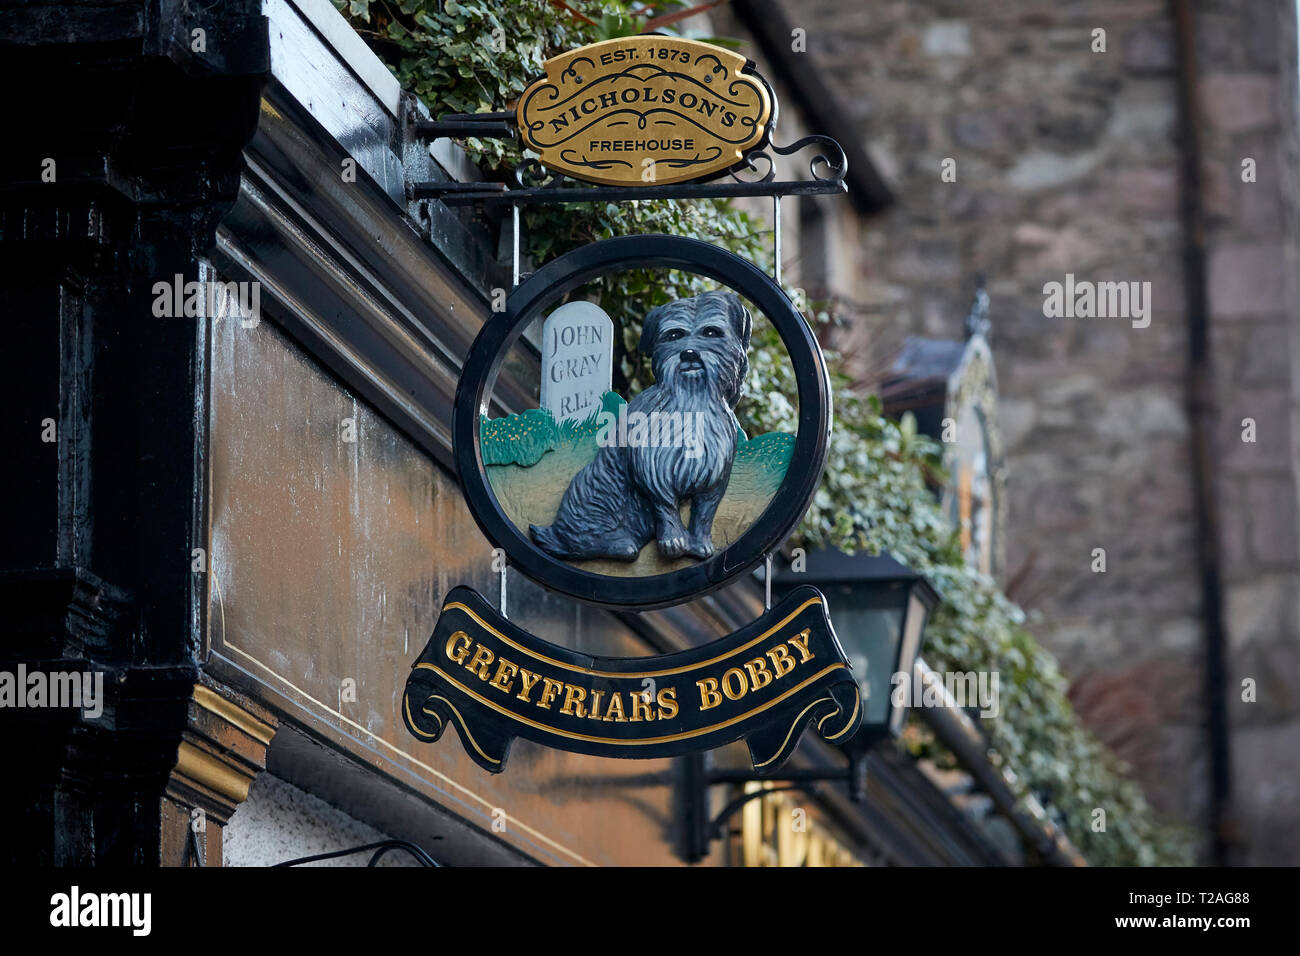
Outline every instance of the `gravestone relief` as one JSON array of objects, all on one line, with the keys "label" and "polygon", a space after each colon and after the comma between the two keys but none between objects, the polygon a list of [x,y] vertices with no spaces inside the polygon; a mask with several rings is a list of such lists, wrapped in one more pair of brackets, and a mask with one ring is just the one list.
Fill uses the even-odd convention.
[{"label": "gravestone relief", "polygon": [[546,318],[543,325],[541,407],[549,411],[557,423],[565,421],[581,422],[599,410],[602,396],[611,389],[613,324],[602,308],[588,301],[575,301],[563,305]]}]

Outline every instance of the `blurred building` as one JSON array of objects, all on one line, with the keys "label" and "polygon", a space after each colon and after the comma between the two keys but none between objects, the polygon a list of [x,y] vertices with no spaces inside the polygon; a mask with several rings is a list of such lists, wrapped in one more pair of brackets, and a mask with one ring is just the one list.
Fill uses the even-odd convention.
[{"label": "blurred building", "polygon": [[[1300,804],[1300,645],[1297,641],[1300,334],[1296,281],[1297,109],[1295,5],[1284,0],[960,3],[936,0],[879,3],[762,1],[734,5],[742,23],[764,22],[774,38],[801,31],[806,53],[782,53],[824,79],[894,200],[860,230],[854,282],[839,291],[875,317],[860,330],[863,376],[874,378],[907,337],[956,338],[976,274],[987,276],[1008,484],[1005,585],[1020,604],[1042,615],[1033,630],[1061,660],[1084,721],[1129,762],[1157,808],[1205,833],[1204,858],[1246,863],[1294,863],[1300,856],[1295,815]],[[1150,319],[1047,317],[1044,286],[1075,281],[1150,283]],[[1094,572],[1095,549],[1105,550],[1105,574]]]}]

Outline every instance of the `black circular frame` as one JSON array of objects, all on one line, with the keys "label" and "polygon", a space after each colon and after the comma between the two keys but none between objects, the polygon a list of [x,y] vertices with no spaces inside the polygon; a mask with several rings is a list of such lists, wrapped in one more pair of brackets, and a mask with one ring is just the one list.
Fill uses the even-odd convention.
[{"label": "black circular frame", "polygon": [[[600,607],[649,609],[681,603],[714,590],[752,568],[782,543],[801,521],[820,482],[826,458],[831,420],[829,380],[821,350],[808,324],[776,282],[748,261],[700,240],[668,235],[640,235],[609,239],[578,248],[548,263],[519,285],[507,299],[505,312],[491,316],[477,335],[462,370],[453,408],[453,449],[462,489],[472,514],[488,539],[503,550],[515,568],[549,589]],[[795,370],[799,407],[798,431],[786,476],[765,511],[735,542],[697,565],[661,574],[641,577],[622,577],[581,570],[542,551],[504,514],[490,486],[480,452],[480,417],[486,414],[485,395],[504,358],[529,323],[550,303],[600,274],[636,268],[668,268],[705,276],[724,284],[750,301],[774,324]]]}]

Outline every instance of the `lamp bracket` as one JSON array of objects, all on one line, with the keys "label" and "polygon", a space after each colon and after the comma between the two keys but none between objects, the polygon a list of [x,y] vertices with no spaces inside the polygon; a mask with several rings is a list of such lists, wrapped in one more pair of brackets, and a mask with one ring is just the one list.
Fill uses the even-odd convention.
[{"label": "lamp bracket", "polygon": [[742,770],[718,770],[704,768],[702,753],[687,756],[688,798],[692,803],[687,814],[688,828],[687,860],[693,863],[704,859],[712,842],[723,837],[725,824],[735,813],[752,800],[783,791],[804,791],[816,796],[822,782],[847,781],[850,799],[857,803],[865,799],[866,765],[866,751],[856,750],[845,751],[850,763],[845,767],[822,770],[793,769],[779,774],[777,785],[741,794],[727,803],[712,820],[708,820],[708,793],[710,787],[718,785],[743,785],[750,782],[770,782],[773,778],[764,778]]}]

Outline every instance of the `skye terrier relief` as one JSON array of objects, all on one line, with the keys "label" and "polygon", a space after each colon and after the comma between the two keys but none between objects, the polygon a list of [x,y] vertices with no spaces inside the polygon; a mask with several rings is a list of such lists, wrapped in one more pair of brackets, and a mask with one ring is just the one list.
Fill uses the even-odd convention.
[{"label": "skye terrier relief", "polygon": [[[632,562],[652,538],[666,561],[690,555],[703,560],[713,554],[712,530],[715,514],[727,488],[736,449],[738,427],[734,412],[747,372],[752,318],[736,294],[714,291],[654,308],[645,318],[639,348],[650,357],[655,381],[627,406],[627,417],[644,416],[642,420],[679,422],[680,442],[620,441],[602,445],[595,459],[576,474],[565,491],[554,523],[547,527],[529,526],[533,538],[548,554],[567,560],[609,558]],[[690,503],[689,527],[683,527],[680,506]]]}]

